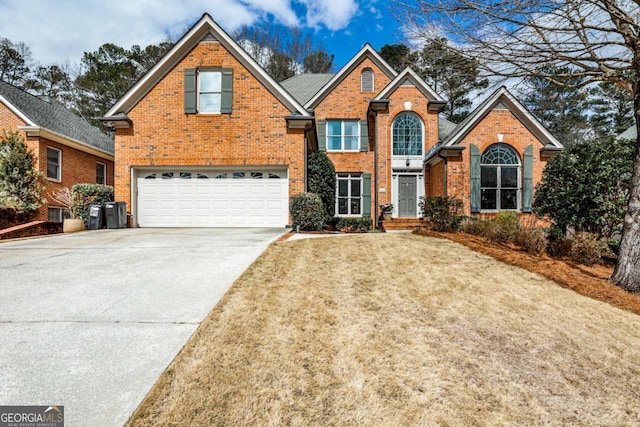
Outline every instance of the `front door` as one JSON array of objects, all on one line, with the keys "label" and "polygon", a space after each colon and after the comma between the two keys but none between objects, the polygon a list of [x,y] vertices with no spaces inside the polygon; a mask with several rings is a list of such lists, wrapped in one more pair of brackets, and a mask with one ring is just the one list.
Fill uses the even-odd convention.
[{"label": "front door", "polygon": [[416,176],[404,175],[398,175],[398,202],[399,206],[398,213],[398,217],[408,217],[413,218],[417,217],[417,197],[416,184],[417,180]]}]

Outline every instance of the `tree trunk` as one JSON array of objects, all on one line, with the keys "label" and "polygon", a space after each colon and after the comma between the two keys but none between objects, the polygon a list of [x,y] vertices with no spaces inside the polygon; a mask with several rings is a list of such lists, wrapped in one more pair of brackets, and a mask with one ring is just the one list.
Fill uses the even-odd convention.
[{"label": "tree trunk", "polygon": [[628,209],[625,215],[623,232],[617,265],[611,279],[615,284],[630,292],[640,293],[640,83],[636,82],[634,85],[634,107],[637,135],[634,164],[630,190],[630,195]]}]

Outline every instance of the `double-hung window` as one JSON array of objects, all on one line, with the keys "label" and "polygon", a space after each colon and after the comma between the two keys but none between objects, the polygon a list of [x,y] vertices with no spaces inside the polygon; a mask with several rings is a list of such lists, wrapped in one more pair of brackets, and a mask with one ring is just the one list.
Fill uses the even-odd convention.
[{"label": "double-hung window", "polygon": [[232,113],[233,100],[233,70],[228,68],[212,67],[203,67],[201,68],[189,68],[184,70],[184,108],[185,114],[228,114]]},{"label": "double-hung window", "polygon": [[61,181],[61,151],[57,149],[51,147],[47,147],[47,178],[51,180],[57,181]]},{"label": "double-hung window", "polygon": [[198,112],[201,113],[206,114],[221,113],[222,84],[222,75],[221,71],[198,70]]},{"label": "double-hung window", "polygon": [[490,147],[484,153],[481,158],[480,173],[481,171],[481,210],[516,210],[520,209],[519,203],[521,187],[520,170],[520,161],[516,152],[509,147],[503,144],[497,144]]},{"label": "double-hung window", "polygon": [[327,120],[327,149],[330,151],[360,151],[360,125],[358,120]]},{"label": "double-hung window", "polygon": [[362,216],[363,196],[362,174],[354,174],[342,173],[337,175],[337,186],[336,209],[336,214],[340,216]]},{"label": "double-hung window", "polygon": [[105,164],[98,162],[96,164],[96,183],[101,184],[106,184],[106,172],[107,168]]}]

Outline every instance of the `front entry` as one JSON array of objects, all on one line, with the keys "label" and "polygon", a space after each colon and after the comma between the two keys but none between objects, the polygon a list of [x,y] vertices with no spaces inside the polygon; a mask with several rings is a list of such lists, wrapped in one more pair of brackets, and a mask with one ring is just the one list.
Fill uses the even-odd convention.
[{"label": "front entry", "polygon": [[398,175],[398,217],[413,218],[417,217],[417,194],[416,187],[417,177],[414,175]]}]

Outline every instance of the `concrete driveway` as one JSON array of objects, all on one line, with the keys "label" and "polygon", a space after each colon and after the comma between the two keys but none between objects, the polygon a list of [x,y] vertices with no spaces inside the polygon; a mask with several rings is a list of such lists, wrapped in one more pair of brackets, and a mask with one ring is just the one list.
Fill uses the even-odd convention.
[{"label": "concrete driveway", "polygon": [[284,233],[285,229],[124,229],[96,231],[27,240],[0,243],[0,405],[64,405],[66,426],[119,426],[124,424],[157,379],[230,286],[271,242]]}]

